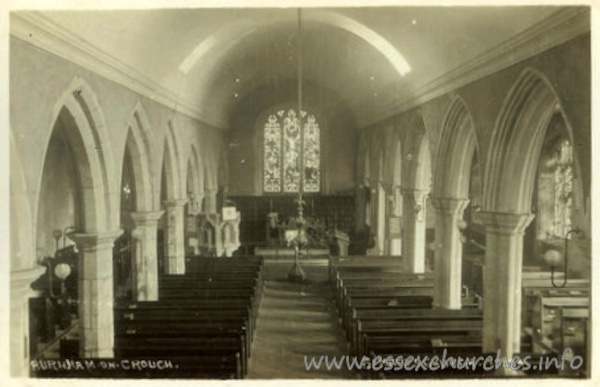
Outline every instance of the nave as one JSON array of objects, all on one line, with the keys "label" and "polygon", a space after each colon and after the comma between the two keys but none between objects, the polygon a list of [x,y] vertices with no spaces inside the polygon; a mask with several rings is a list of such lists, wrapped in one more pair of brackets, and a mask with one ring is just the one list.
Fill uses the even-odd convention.
[{"label": "nave", "polygon": [[[34,376],[54,378],[91,377],[103,378],[286,379],[331,379],[464,378],[584,376],[587,368],[584,363],[578,373],[549,366],[543,370],[537,368],[545,363],[548,350],[566,344],[579,354],[586,352],[583,337],[562,332],[561,337],[548,340],[560,330],[568,312],[572,328],[578,317],[586,316],[589,283],[576,280],[567,291],[557,292],[549,283],[548,273],[529,274],[523,284],[524,306],[533,300],[533,308],[524,316],[520,358],[527,358],[528,363],[519,363],[520,372],[498,368],[496,353],[485,353],[482,349],[483,312],[481,308],[481,296],[465,286],[460,310],[433,308],[432,276],[407,273],[395,257],[350,257],[307,259],[303,266],[309,280],[298,282],[287,279],[292,260],[242,256],[234,258],[195,257],[188,265],[190,274],[183,276],[161,276],[160,302],[116,301],[115,309],[115,368],[99,368],[92,370],[57,370],[53,360],[58,364],[78,359],[78,335],[66,335],[54,349],[49,348],[36,361]],[[356,365],[350,370],[344,361],[341,367],[328,366],[320,357],[373,359],[378,355],[385,359],[413,356],[442,359],[444,353],[453,358],[492,357],[486,370],[483,364],[461,368],[460,363],[433,371],[424,366],[420,372],[407,368],[364,362],[360,370]],[[166,359],[173,365],[164,369],[154,365]],[[307,366],[313,358],[321,365]],[[558,313],[556,321],[546,319]]]},{"label": "nave", "polygon": [[[593,360],[593,194],[590,6],[442,7],[274,8],[18,11],[10,13],[10,273],[10,362],[12,376],[111,378],[265,379],[322,378],[334,379],[527,377],[590,379]],[[438,355],[443,350],[457,354],[520,356],[563,358],[569,369],[510,371],[506,369],[419,373],[304,370],[304,356]],[[65,361],[118,362],[120,369],[65,370],[39,366]]]}]

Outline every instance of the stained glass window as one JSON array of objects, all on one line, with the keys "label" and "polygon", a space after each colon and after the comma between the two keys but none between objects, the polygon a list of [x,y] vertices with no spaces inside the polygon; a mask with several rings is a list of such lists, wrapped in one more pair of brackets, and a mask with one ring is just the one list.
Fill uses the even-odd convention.
[{"label": "stained glass window", "polygon": [[554,173],[554,185],[555,189],[554,196],[554,236],[564,237],[571,228],[572,190],[573,192],[573,152],[571,144],[568,140],[562,140],[557,149],[556,162],[556,167]]},{"label": "stained glass window", "polygon": [[281,136],[281,127],[275,115],[270,115],[264,129],[264,190],[267,192],[279,192],[281,189]]},{"label": "stained glass window", "polygon": [[546,157],[543,167],[538,178],[538,202],[537,200],[538,211],[537,215],[539,227],[538,235],[540,239],[560,239],[564,238],[572,227],[571,216],[572,218],[573,194],[573,149],[571,143],[565,139],[560,139],[554,146],[551,154]]},{"label": "stained glass window", "polygon": [[[296,110],[295,109],[281,110],[269,115],[264,127],[264,192],[277,192],[294,193],[299,191],[302,185],[303,192],[320,192],[320,128],[314,116],[308,114],[304,111],[301,112],[301,120],[299,120]],[[302,121],[302,130],[299,126]]]}]

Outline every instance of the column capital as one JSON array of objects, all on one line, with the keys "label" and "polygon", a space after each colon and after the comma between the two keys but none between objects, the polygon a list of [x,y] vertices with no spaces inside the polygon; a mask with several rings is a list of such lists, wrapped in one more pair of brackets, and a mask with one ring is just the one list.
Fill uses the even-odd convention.
[{"label": "column capital", "polygon": [[69,239],[75,242],[79,250],[87,250],[96,249],[100,246],[110,244],[111,248],[116,238],[117,239],[123,232],[123,229],[113,230],[95,233],[77,233],[68,235]]},{"label": "column capital", "polygon": [[386,193],[391,194],[392,194],[395,186],[391,183],[384,181],[383,182],[382,180],[381,185]]},{"label": "column capital", "polygon": [[46,270],[46,266],[37,266],[32,268],[23,270],[13,271],[10,272],[10,287],[11,297],[18,298],[31,295],[32,296],[37,293],[30,287],[31,283],[44,274]]},{"label": "column capital", "polygon": [[135,212],[131,212],[130,215],[137,225],[145,225],[155,223],[160,219],[164,212],[164,210],[160,210],[158,211],[153,211]]},{"label": "column capital", "polygon": [[164,202],[165,206],[170,207],[176,207],[183,206],[188,202],[188,198],[180,198],[178,199],[165,200]]},{"label": "column capital", "polygon": [[535,215],[530,213],[515,214],[511,213],[485,212],[480,212],[478,216],[484,224],[486,228],[486,230],[496,234],[509,236],[514,235],[523,234],[525,230],[532,220],[534,219]]},{"label": "column capital", "polygon": [[469,199],[465,198],[437,198],[433,197],[431,201],[433,206],[439,211],[444,214],[451,215],[461,215],[469,203]]},{"label": "column capital", "polygon": [[204,198],[206,195],[206,191],[202,191],[198,192],[195,192],[191,193],[192,196],[196,198]]},{"label": "column capital", "polygon": [[412,189],[401,189],[400,192],[403,196],[409,198],[413,199],[417,202],[419,202],[423,200],[430,192],[427,190],[410,188]]}]

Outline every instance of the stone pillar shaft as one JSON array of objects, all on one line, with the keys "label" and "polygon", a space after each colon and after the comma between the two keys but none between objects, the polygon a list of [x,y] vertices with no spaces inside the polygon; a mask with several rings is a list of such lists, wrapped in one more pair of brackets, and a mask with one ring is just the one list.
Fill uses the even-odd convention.
[{"label": "stone pillar shaft", "polygon": [[10,284],[10,377],[29,377],[30,343],[32,339],[29,334],[30,321],[29,318],[29,299],[37,294],[30,287],[31,283],[44,274],[45,268],[41,266],[27,270],[11,271],[10,276],[11,283]]},{"label": "stone pillar shaft", "polygon": [[157,224],[164,211],[152,211],[150,212],[135,212],[131,214],[136,226],[133,233],[135,261],[133,267],[133,296],[136,301],[158,301],[158,272],[157,249]]},{"label": "stone pillar shaft", "polygon": [[433,302],[434,306],[450,309],[460,309],[462,305],[462,249],[461,232],[458,226],[458,222],[462,220],[464,211],[469,202],[469,199],[443,198],[435,198],[431,201],[436,209],[436,228],[435,235],[436,243],[434,267],[434,297]]},{"label": "stone pillar shaft", "polygon": [[523,237],[525,229],[533,219],[534,214],[484,213],[480,213],[479,215],[486,227],[486,252],[484,268],[483,306],[484,316],[483,345],[483,352],[496,352],[499,348],[504,356],[511,357],[516,353],[520,352],[521,326],[521,280],[523,244]]},{"label": "stone pillar shaft", "polygon": [[108,358],[113,357],[114,336],[113,305],[114,298],[113,289],[113,247],[115,239],[121,234],[122,230],[91,234],[75,234],[69,237],[75,241],[79,252],[78,273],[80,344],[80,356],[84,358]]},{"label": "stone pillar shaft", "polygon": [[204,203],[204,212],[207,213],[217,213],[217,191],[215,190],[207,190],[206,192],[205,190]]},{"label": "stone pillar shaft", "polygon": [[391,188],[391,194],[388,195],[388,199],[389,203],[386,226],[387,228],[387,240],[386,242],[387,254],[393,256],[401,256],[402,252],[402,237],[401,233],[402,211],[402,197],[400,193],[399,187],[393,186]]},{"label": "stone pillar shaft", "polygon": [[375,201],[375,223],[376,237],[377,245],[375,251],[375,255],[384,255],[386,248],[386,232],[385,227],[386,219],[386,204],[387,196],[383,187],[379,183],[375,192],[376,203]]},{"label": "stone pillar shaft", "polygon": [[426,214],[426,198],[429,191],[421,190],[402,190],[403,208],[403,223],[402,258],[405,264],[405,268],[412,273],[424,273],[425,269]]},{"label": "stone pillar shaft", "polygon": [[360,232],[364,230],[366,225],[365,217],[366,215],[366,208],[365,210],[366,202],[366,197],[365,188],[363,185],[359,185],[356,196],[356,206],[357,210],[356,215],[357,213],[356,220],[356,230],[354,231]]},{"label": "stone pillar shaft", "polygon": [[183,199],[179,199],[167,201],[165,203],[167,218],[167,234],[165,272],[168,274],[185,274],[185,220],[184,207],[187,199]]}]

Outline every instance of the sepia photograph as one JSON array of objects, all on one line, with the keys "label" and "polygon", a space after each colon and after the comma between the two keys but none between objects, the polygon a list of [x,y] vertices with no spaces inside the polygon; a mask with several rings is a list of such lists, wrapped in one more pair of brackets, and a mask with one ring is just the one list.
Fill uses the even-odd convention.
[{"label": "sepia photograph", "polygon": [[3,353],[6,363],[2,377],[13,385],[59,385],[76,382],[117,383],[146,380],[148,384],[242,380],[252,382],[371,383],[532,382],[591,385],[598,381],[593,341],[593,191],[594,174],[592,144],[594,18],[598,8],[595,2],[357,2],[297,1],[248,4],[185,0],[112,2],[9,1],[2,13],[2,116],[4,223],[0,244],[4,246]]}]

